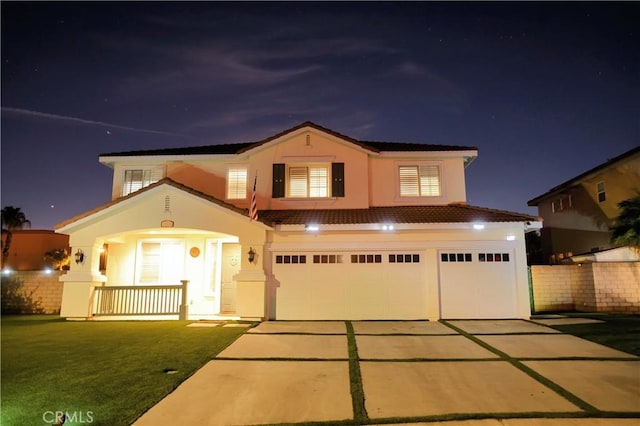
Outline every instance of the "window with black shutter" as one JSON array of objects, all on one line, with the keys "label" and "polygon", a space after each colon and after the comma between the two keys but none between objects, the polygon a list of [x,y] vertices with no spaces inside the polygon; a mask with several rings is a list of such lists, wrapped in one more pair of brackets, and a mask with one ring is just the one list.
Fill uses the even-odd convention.
[{"label": "window with black shutter", "polygon": [[272,194],[272,198],[280,198],[284,197],[285,193],[285,164],[273,164],[273,175]]},{"label": "window with black shutter", "polygon": [[332,197],[345,197],[344,178],[344,163],[332,163]]}]

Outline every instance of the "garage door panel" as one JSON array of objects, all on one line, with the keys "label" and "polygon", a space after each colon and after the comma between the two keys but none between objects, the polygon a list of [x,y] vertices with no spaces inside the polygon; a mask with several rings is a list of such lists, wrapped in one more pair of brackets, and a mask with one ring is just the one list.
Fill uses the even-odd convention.
[{"label": "garage door panel", "polygon": [[345,294],[345,288],[342,282],[327,280],[323,280],[320,282],[314,283],[310,286],[311,297],[309,305],[309,309],[314,319],[331,319],[345,316],[347,309]]},{"label": "garage door panel", "polygon": [[349,317],[353,319],[360,319],[381,318],[384,314],[384,309],[386,293],[385,286],[378,282],[373,281],[372,277],[363,270],[359,270],[362,275],[355,274],[351,274],[351,281],[348,285],[349,293]]},{"label": "garage door panel", "polygon": [[391,318],[414,319],[424,318],[427,308],[426,303],[427,299],[426,290],[423,286],[418,285],[414,282],[407,282],[405,283],[399,283],[395,286],[394,291],[389,293],[389,311],[388,313]]},{"label": "garage door panel", "polygon": [[482,250],[467,250],[463,249],[443,251],[439,253],[440,297],[441,314],[442,318],[456,319],[473,319],[512,318],[516,317],[515,282],[515,270],[512,251],[490,247]]},{"label": "garage door panel", "polygon": [[[281,319],[419,319],[427,317],[426,282],[426,265],[422,262],[423,256],[418,253],[402,254],[402,263],[390,262],[391,254],[396,260],[397,253],[378,252],[372,253],[340,252],[333,255],[317,255],[313,253],[305,253],[307,264],[274,264],[274,276],[280,283],[277,292],[276,318]],[[335,259],[335,263],[329,263],[330,259]]]}]

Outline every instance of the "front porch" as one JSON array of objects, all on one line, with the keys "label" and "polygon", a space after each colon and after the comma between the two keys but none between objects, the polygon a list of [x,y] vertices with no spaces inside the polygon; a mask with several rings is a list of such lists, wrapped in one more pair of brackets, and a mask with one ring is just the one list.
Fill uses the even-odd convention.
[{"label": "front porch", "polygon": [[214,314],[193,314],[189,312],[189,305],[182,301],[188,301],[189,280],[182,280],[180,285],[134,286],[104,286],[94,287],[92,311],[92,320],[184,320],[239,320],[242,318],[234,313]]},{"label": "front porch", "polygon": [[61,316],[72,319],[212,319],[218,317],[229,319],[242,318],[261,319],[265,317],[265,282],[263,250],[268,227],[237,212],[169,184],[148,188],[72,221],[56,230],[70,234],[70,244],[75,257],[69,272],[59,279],[64,282]]},{"label": "front porch", "polygon": [[94,288],[94,296],[93,317],[109,316],[168,315],[178,315],[179,320],[186,320],[188,316],[187,293],[188,280],[183,280],[179,286],[162,285],[152,286],[117,286],[111,287],[103,286]]}]

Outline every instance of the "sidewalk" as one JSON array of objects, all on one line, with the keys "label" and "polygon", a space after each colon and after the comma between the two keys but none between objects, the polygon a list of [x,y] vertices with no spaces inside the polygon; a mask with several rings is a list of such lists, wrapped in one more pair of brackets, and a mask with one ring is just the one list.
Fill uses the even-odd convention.
[{"label": "sidewalk", "polygon": [[[640,358],[559,332],[541,324],[518,320],[499,321],[399,322],[265,322],[250,330],[139,419],[135,425],[244,425],[313,422],[356,424],[397,423],[461,426],[484,426],[637,425],[639,418],[617,419],[613,417],[640,417]],[[479,420],[463,420],[472,416]]]}]

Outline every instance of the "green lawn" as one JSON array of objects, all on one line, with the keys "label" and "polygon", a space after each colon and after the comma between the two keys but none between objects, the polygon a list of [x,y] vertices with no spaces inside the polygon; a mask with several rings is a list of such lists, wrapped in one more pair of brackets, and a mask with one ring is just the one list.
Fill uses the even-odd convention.
[{"label": "green lawn", "polygon": [[554,325],[552,327],[564,333],[570,334],[629,353],[640,356],[640,315],[624,314],[606,314],[573,313],[569,314],[564,314],[572,317],[597,319],[604,322],[600,323],[567,325]]},{"label": "green lawn", "polygon": [[[246,328],[201,327],[186,327],[186,321],[72,322],[62,320],[55,316],[2,316],[1,403],[0,422],[1,426],[51,424],[54,412],[61,411],[77,417],[66,424],[128,425],[162,398],[244,332]],[[640,356],[640,316],[630,315],[570,314],[574,316],[597,318],[605,323],[593,324],[553,326],[559,330]],[[357,419],[367,419],[361,387],[353,398]],[[357,359],[357,349],[352,335],[349,344],[350,358]],[[359,382],[359,369],[353,362],[350,369],[353,381]],[[177,371],[167,375],[168,370]]]},{"label": "green lawn", "polygon": [[[70,322],[51,316],[2,316],[1,332],[2,353],[1,364],[1,413],[0,422],[3,426],[51,424],[52,412],[61,411],[76,417],[74,423],[90,423],[94,425],[128,425],[243,333],[246,328],[200,327],[186,327],[186,321]],[[167,375],[166,370],[177,371]]]}]

